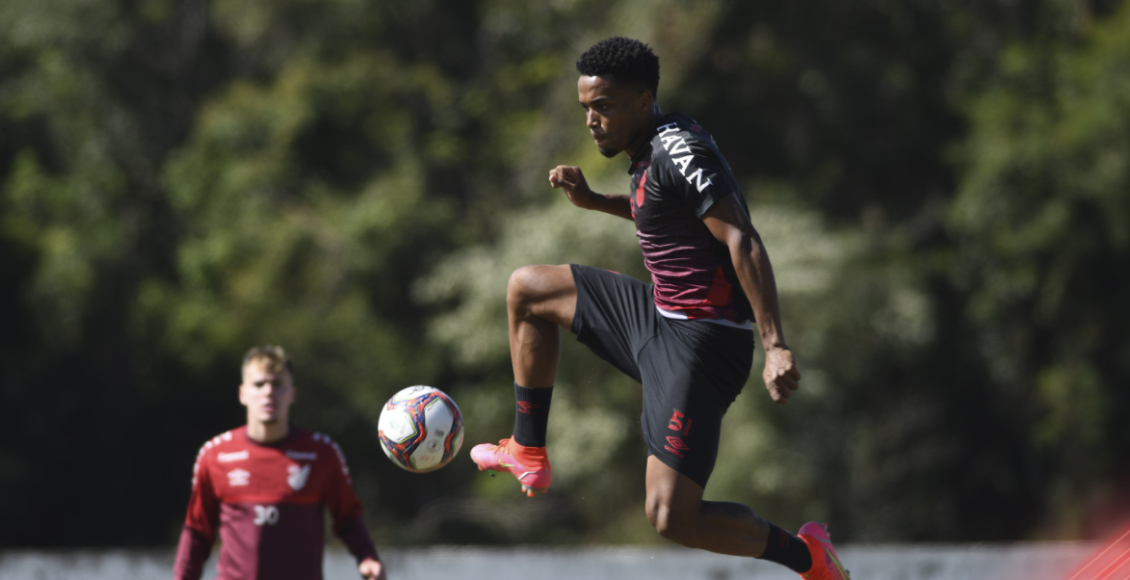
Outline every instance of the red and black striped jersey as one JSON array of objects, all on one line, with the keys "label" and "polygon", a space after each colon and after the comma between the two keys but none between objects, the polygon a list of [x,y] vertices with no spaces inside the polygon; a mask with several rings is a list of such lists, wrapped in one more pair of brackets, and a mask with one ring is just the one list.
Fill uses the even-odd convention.
[{"label": "red and black striped jersey", "polygon": [[324,510],[328,508],[334,523],[334,530],[358,560],[377,555],[362,518],[362,505],[352,488],[346,463],[339,447],[327,436],[293,427],[285,439],[267,445],[249,439],[244,426],[213,438],[201,448],[194,467],[192,492],[175,564],[176,580],[197,580],[217,535],[221,540],[217,580],[244,580],[277,578],[321,580],[324,543]]},{"label": "red and black striped jersey", "polygon": [[727,246],[716,239],[702,220],[714,203],[729,196],[735,196],[748,215],[748,208],[729,166],[710,134],[691,118],[680,112],[659,116],[651,139],[632,158],[630,168],[632,213],[645,263],[653,278],[655,304],[666,317],[721,320],[742,323],[752,320],[752,310],[739,282]]}]

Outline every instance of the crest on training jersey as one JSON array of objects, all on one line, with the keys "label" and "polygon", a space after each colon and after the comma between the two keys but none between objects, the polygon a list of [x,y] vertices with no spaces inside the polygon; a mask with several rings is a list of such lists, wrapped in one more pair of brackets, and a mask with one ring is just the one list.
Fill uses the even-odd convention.
[{"label": "crest on training jersey", "polygon": [[288,484],[296,491],[304,487],[307,481],[310,472],[311,466],[309,463],[300,467],[296,465],[292,465],[288,467]]}]

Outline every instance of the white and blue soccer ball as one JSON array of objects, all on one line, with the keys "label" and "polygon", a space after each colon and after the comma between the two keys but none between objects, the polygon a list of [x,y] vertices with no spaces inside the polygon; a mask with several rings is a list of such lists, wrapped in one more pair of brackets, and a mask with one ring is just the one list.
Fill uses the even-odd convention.
[{"label": "white and blue soccer ball", "polygon": [[385,453],[395,464],[406,470],[418,473],[432,471],[444,466],[455,456],[463,443],[464,429],[460,411],[452,398],[437,388],[419,385],[406,388],[395,394],[385,405],[380,415],[378,424],[379,438]]}]

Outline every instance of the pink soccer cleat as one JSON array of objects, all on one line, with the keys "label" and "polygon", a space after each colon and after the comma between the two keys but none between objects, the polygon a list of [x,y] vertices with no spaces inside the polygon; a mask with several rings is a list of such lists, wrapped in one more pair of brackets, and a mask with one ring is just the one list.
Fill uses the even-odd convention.
[{"label": "pink soccer cleat", "polygon": [[801,527],[797,535],[807,545],[814,566],[807,572],[800,575],[807,580],[850,580],[850,576],[839,561],[831,543],[830,538],[825,526],[816,522],[808,522]]},{"label": "pink soccer cleat", "polygon": [[551,482],[551,467],[544,447],[525,447],[510,439],[501,439],[497,445],[487,443],[474,446],[470,453],[472,460],[478,465],[479,470],[508,471],[517,478],[528,497],[533,497],[536,491],[546,492]]}]

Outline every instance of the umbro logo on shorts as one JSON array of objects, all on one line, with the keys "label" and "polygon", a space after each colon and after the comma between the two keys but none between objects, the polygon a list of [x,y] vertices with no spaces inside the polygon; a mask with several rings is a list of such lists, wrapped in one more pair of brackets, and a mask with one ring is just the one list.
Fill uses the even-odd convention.
[{"label": "umbro logo on shorts", "polygon": [[665,445],[665,449],[670,452],[681,458],[684,457],[683,451],[687,451],[691,448],[679,437],[675,436],[666,436],[667,445]]}]

